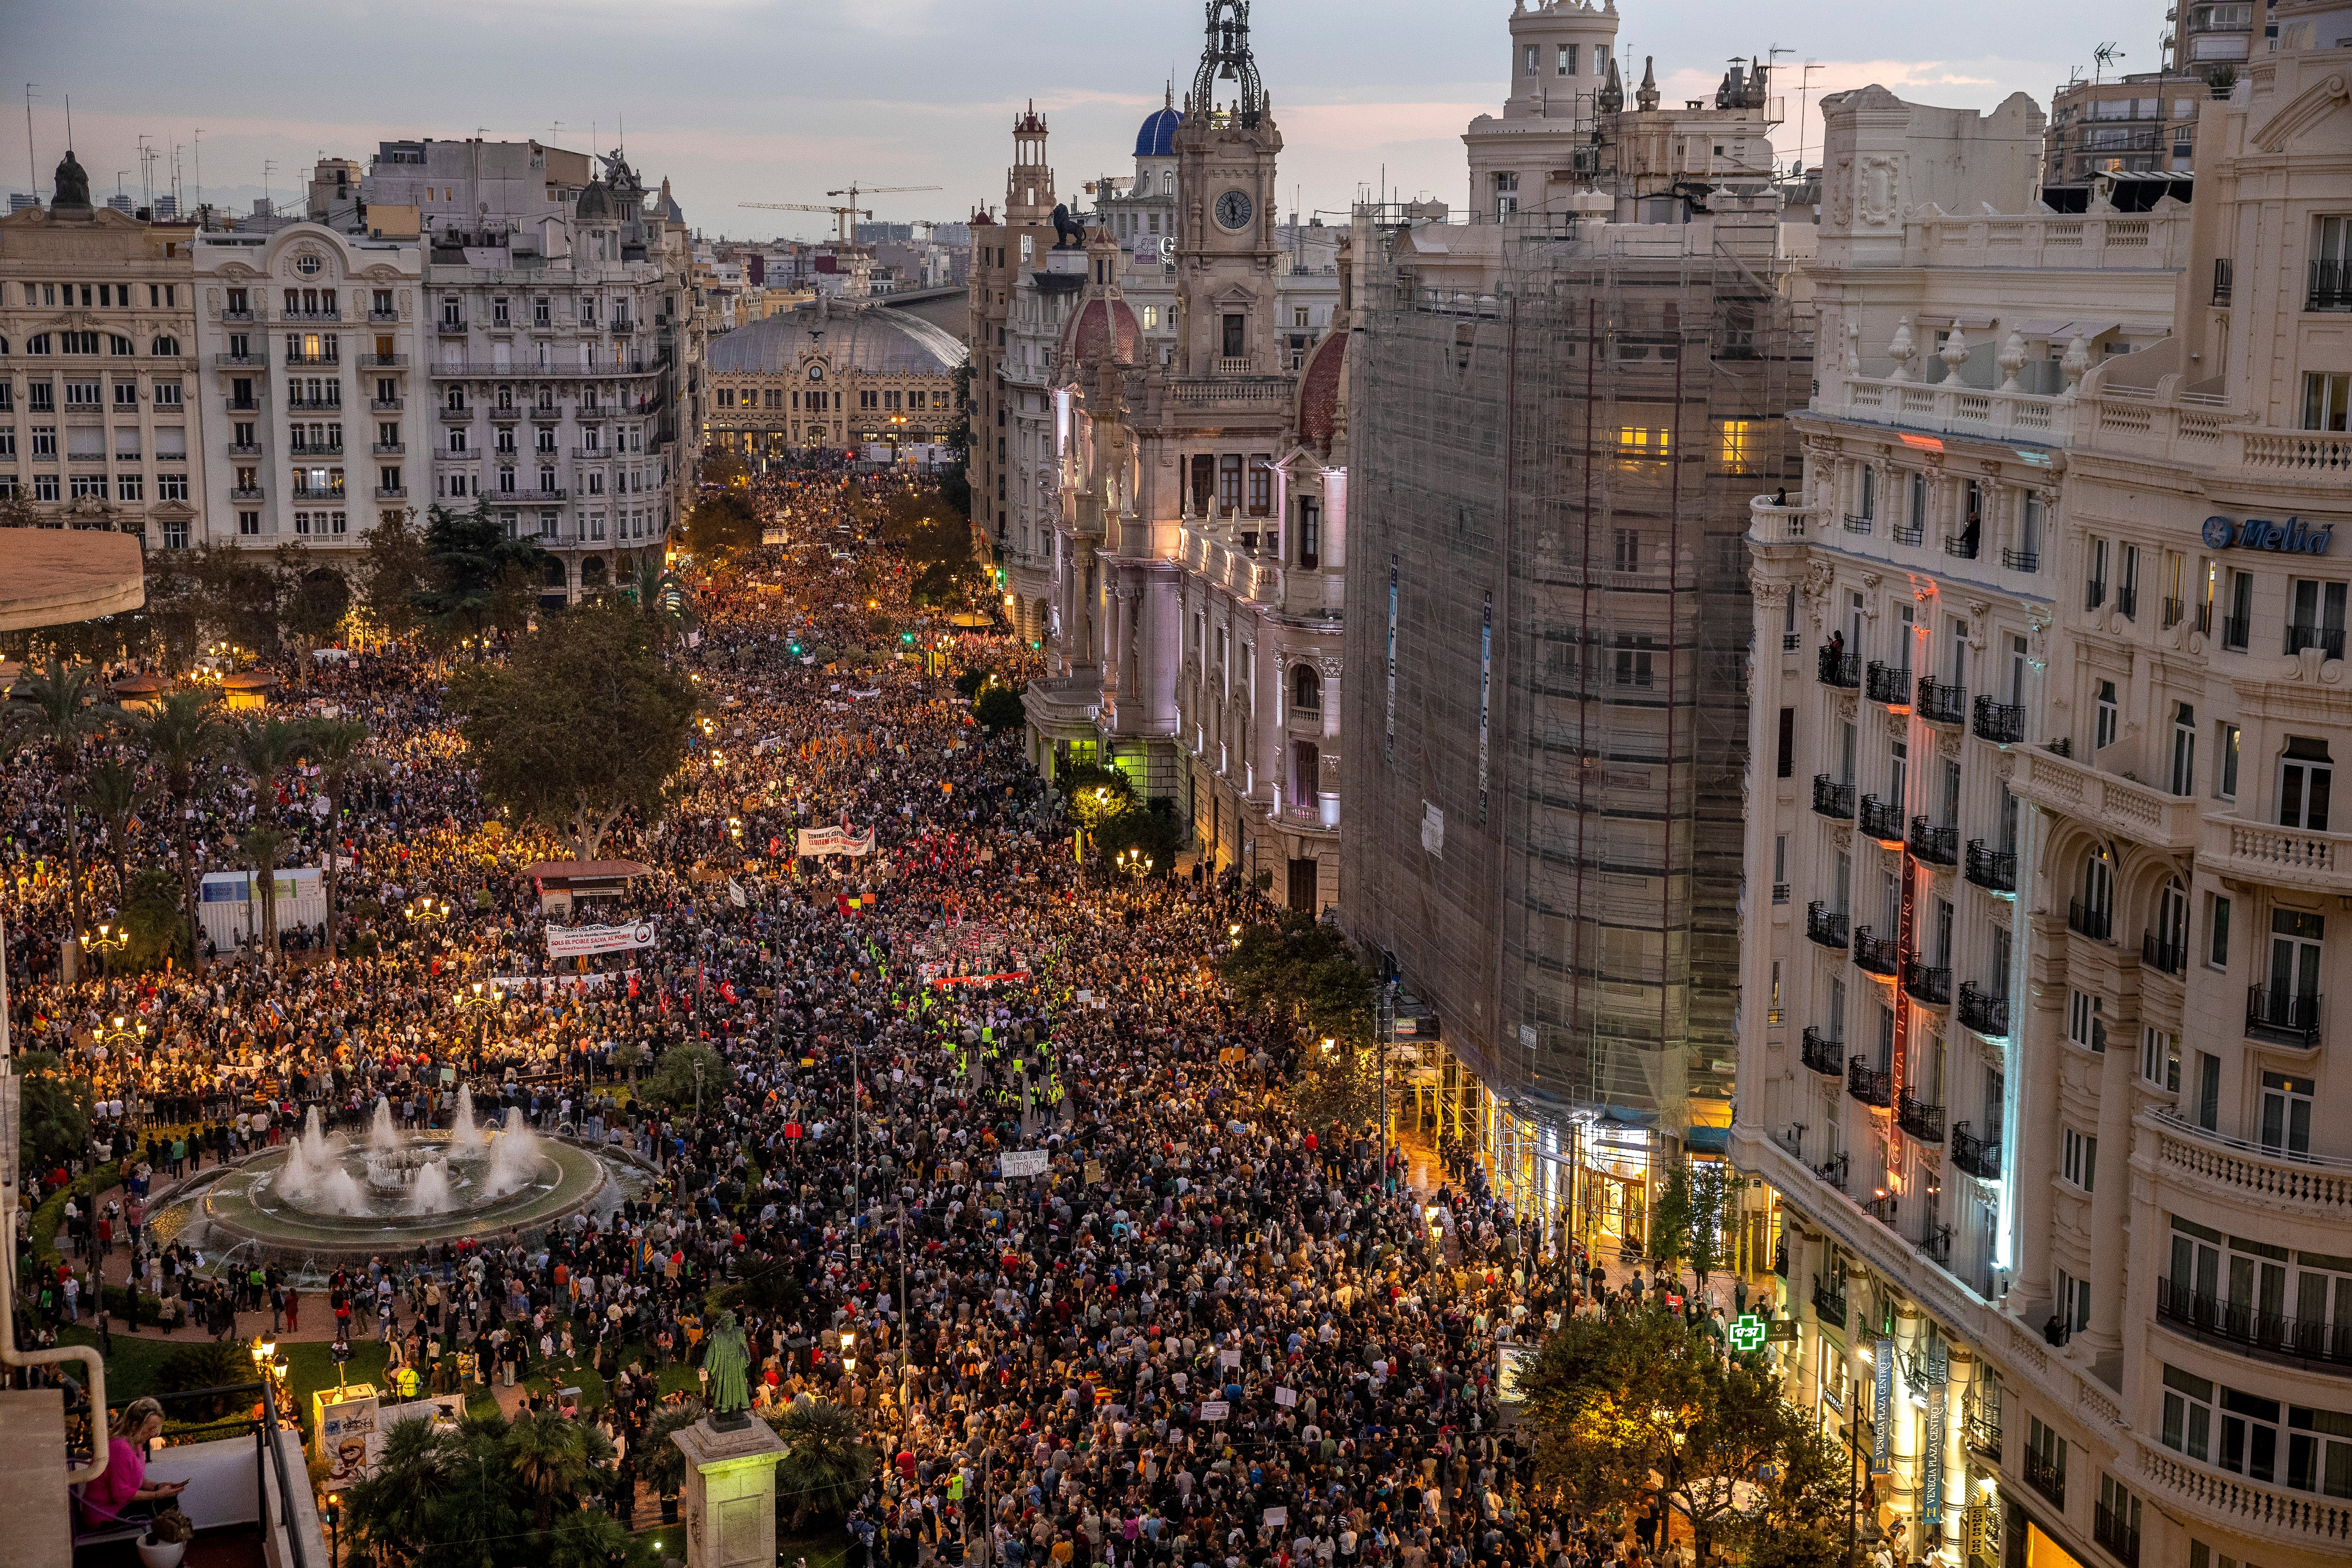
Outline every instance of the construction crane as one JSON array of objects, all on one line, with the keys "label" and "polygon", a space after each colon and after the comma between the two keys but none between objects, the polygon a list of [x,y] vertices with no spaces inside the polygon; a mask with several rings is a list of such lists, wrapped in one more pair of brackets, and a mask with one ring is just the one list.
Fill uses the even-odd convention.
[{"label": "construction crane", "polygon": [[861,195],[886,194],[941,190],[936,185],[891,187],[861,187],[854,182],[846,187],[827,192],[828,196],[847,196],[847,205],[823,205],[804,204],[742,203],[739,206],[759,209],[831,213],[836,219],[838,242],[845,246],[853,241],[852,224],[860,218],[870,220],[874,215],[871,209],[861,208],[857,204]]}]

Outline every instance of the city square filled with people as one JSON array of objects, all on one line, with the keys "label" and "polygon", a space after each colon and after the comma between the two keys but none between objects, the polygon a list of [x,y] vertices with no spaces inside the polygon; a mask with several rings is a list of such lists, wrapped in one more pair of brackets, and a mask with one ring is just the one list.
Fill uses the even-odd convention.
[{"label": "city square filled with people", "polygon": [[[16,1052],[48,1051],[90,1107],[89,1147],[26,1184],[25,1205],[69,1192],[54,1236],[21,1231],[19,1337],[51,1343],[61,1333],[383,1343],[394,1396],[493,1398],[511,1413],[589,1367],[604,1396],[580,1408],[619,1452],[609,1506],[641,1524],[637,1463],[647,1426],[689,1397],[718,1300],[743,1314],[756,1408],[821,1399],[855,1409],[881,1463],[842,1526],[852,1568],[923,1561],[1335,1568],[1639,1563],[1667,1550],[1658,1512],[1584,1517],[1540,1489],[1497,1401],[1498,1352],[1579,1312],[1643,1310],[1641,1271],[1592,1268],[1498,1201],[1459,1148],[1304,1120],[1286,1091],[1302,1046],[1289,1024],[1234,1004],[1218,966],[1242,925],[1275,918],[1261,891],[1210,868],[1119,876],[1087,854],[1013,730],[983,730],[959,674],[1024,680],[1034,657],[1000,634],[908,602],[908,572],[861,524],[891,479],[828,475],[761,495],[785,537],[697,584],[690,632],[674,647],[702,700],[688,761],[657,820],[620,822],[601,851],[646,868],[598,919],[653,923],[654,946],[557,961],[527,865],[567,852],[483,801],[443,698],[447,664],[401,647],[287,671],[277,716],[357,719],[371,733],[333,816],[324,773],[300,757],[268,789],[218,757],[179,825],[161,811],[65,845],[67,782],[47,752],[20,752],[0,787],[8,847],[8,965]],[[177,1184],[292,1138],[313,1110],[331,1132],[388,1112],[404,1128],[448,1127],[462,1087],[484,1114],[608,1148],[643,1175],[614,1211],[308,1270],[161,1234],[149,1219]],[[117,975],[91,951],[73,985],[58,978],[73,858],[91,925],[118,898],[117,866],[172,866],[183,826],[203,868],[236,868],[236,836],[262,824],[293,836],[281,865],[339,864],[333,923],[149,970]],[[692,1100],[648,1095],[668,1052],[708,1050]],[[866,854],[796,856],[808,828],[842,828]],[[91,735],[85,762],[140,752],[118,728]],[[1042,1151],[1041,1173],[1003,1175],[1004,1155]],[[1706,1297],[1675,1285],[1674,1307],[1706,1322]],[[74,1178],[111,1164],[121,1178],[84,1192]]]}]

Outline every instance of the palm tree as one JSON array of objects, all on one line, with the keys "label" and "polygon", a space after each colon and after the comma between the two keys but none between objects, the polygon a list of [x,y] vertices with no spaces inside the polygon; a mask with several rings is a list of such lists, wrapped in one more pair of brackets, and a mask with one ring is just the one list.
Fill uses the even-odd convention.
[{"label": "palm tree", "polygon": [[10,713],[9,751],[38,746],[45,749],[66,795],[68,930],[66,964],[68,980],[77,978],[82,912],[78,834],[78,783],[83,742],[120,716],[120,710],[98,700],[94,669],[87,665],[68,668],[53,650],[44,668],[26,680],[20,693],[29,705],[26,711]]},{"label": "palm tree", "polygon": [[641,569],[635,595],[639,611],[654,623],[658,639],[664,647],[692,631],[698,623],[686,585],[677,574],[653,563]]},{"label": "palm tree", "polygon": [[613,1452],[609,1440],[601,1434],[551,1409],[513,1420],[509,1430],[512,1467],[532,1501],[536,1527],[544,1531],[551,1527],[555,1499],[575,1497],[602,1467],[597,1451],[601,1448],[603,1461],[609,1461]]},{"label": "palm tree", "polygon": [[115,874],[116,903],[119,909],[127,896],[128,882],[125,858],[130,820],[141,805],[142,795],[135,771],[110,758],[91,766],[83,787],[93,813],[99,816],[106,833],[107,850]]},{"label": "palm tree", "polygon": [[793,1497],[794,1510],[789,1529],[797,1533],[817,1514],[845,1514],[853,1506],[880,1463],[876,1450],[858,1440],[856,1414],[841,1405],[814,1399],[794,1402],[769,1422],[787,1447],[777,1474],[778,1495]]},{"label": "palm tree", "polygon": [[[250,862],[257,858],[256,843],[265,844],[268,853],[270,876],[262,891],[267,924],[267,951],[274,962],[279,947],[274,916],[276,863],[292,839],[271,827],[278,810],[277,782],[279,773],[297,758],[307,734],[307,725],[272,718],[247,721],[229,731],[229,748],[236,762],[248,775],[256,798],[256,827],[247,834],[241,846]],[[266,840],[257,837],[267,832]]]},{"label": "palm tree", "polygon": [[131,731],[151,763],[158,768],[171,815],[184,910],[194,921],[195,893],[189,809],[197,794],[200,769],[225,747],[230,730],[211,690],[167,693],[149,714],[130,718]]},{"label": "palm tree", "polygon": [[265,824],[250,827],[239,839],[239,849],[249,867],[261,893],[261,931],[266,933],[266,952],[274,959],[278,951],[278,930],[275,920],[276,885],[275,871],[282,856],[293,840],[292,836]]},{"label": "palm tree", "polygon": [[432,1517],[451,1479],[442,1446],[428,1418],[396,1420],[387,1434],[373,1473],[345,1491],[346,1522],[351,1538],[347,1564],[370,1563],[375,1568],[401,1568],[436,1538]]},{"label": "palm tree", "polygon": [[307,726],[308,753],[318,759],[326,784],[331,810],[324,859],[329,934],[327,954],[331,960],[337,956],[339,943],[335,918],[337,832],[342,813],[344,788],[351,774],[373,770],[380,764],[361,753],[361,749],[371,737],[369,727],[356,721],[321,719]]},{"label": "palm tree", "polygon": [[546,1541],[545,1568],[610,1568],[629,1552],[633,1538],[609,1511],[575,1510],[556,1525]]}]

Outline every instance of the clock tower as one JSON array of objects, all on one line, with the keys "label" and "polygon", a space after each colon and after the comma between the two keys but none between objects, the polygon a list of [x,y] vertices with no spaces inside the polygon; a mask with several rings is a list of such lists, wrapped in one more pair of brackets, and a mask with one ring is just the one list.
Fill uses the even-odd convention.
[{"label": "clock tower", "polygon": [[1248,0],[1206,0],[1207,25],[1205,47],[1174,139],[1180,197],[1177,247],[1181,372],[1192,375],[1279,373],[1274,314],[1277,260],[1276,167],[1282,143],[1249,47]]}]

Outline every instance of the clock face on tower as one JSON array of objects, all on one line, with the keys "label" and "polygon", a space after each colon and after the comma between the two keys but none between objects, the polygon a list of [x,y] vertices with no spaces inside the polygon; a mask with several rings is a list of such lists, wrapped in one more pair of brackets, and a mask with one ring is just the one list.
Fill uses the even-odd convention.
[{"label": "clock face on tower", "polygon": [[1251,197],[1241,189],[1229,189],[1217,198],[1214,208],[1215,218],[1221,226],[1230,230],[1239,230],[1246,227],[1251,219],[1254,208]]}]

